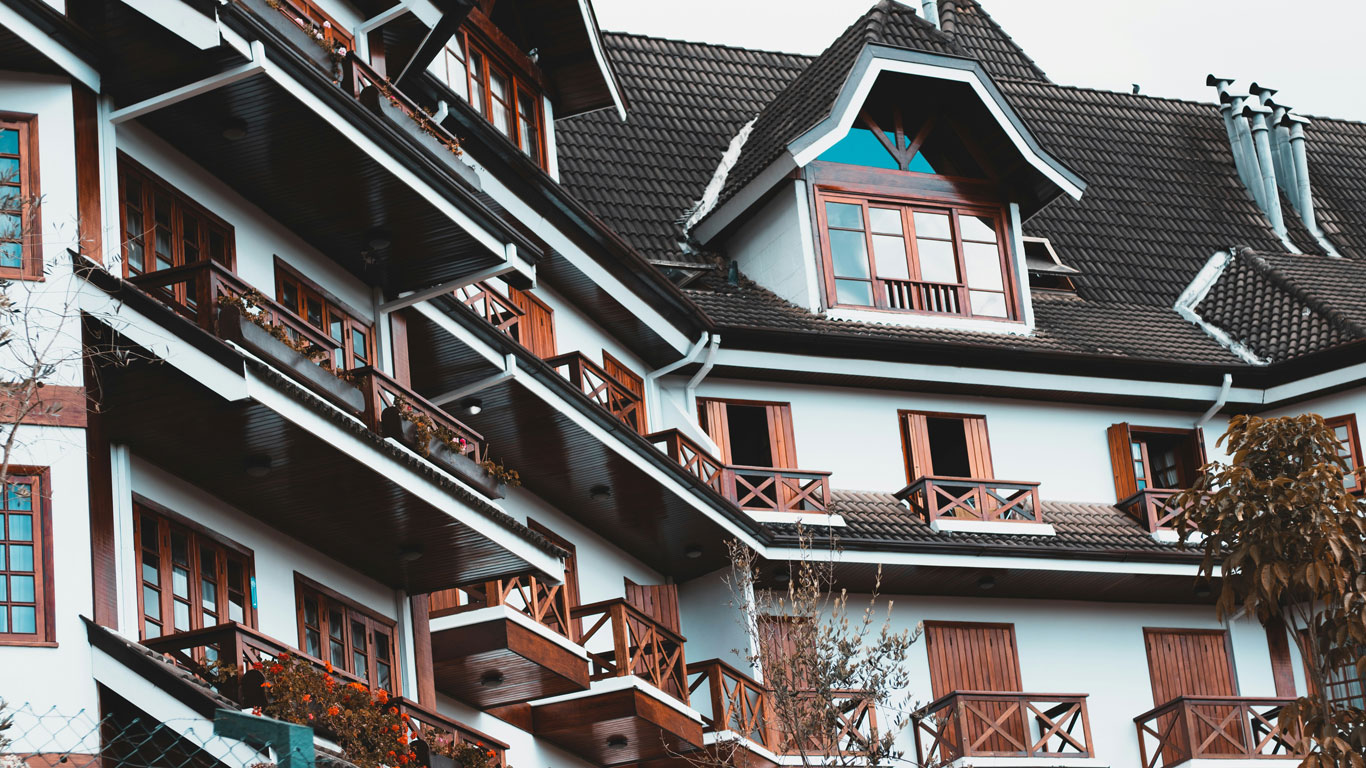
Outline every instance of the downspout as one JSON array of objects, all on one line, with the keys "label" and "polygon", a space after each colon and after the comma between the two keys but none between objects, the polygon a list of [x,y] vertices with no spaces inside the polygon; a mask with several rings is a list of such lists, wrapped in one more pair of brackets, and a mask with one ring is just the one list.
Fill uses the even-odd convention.
[{"label": "downspout", "polygon": [[1288,124],[1288,136],[1297,187],[1296,194],[1300,214],[1305,226],[1328,256],[1335,258],[1342,258],[1340,254],[1317,225],[1311,190],[1304,131],[1304,126],[1310,121],[1288,112],[1282,121]]},{"label": "downspout", "polygon": [[1230,373],[1224,373],[1222,383],[1218,395],[1212,404],[1196,422],[1195,427],[1202,427],[1211,420],[1216,413],[1223,408],[1228,399],[1231,389],[1233,378]]},{"label": "downspout", "polygon": [[720,334],[712,334],[705,358],[701,367],[688,382],[685,389],[685,398],[691,413],[696,411],[696,389],[709,373],[713,367],[716,352],[719,347],[721,339]]},{"label": "downspout", "polygon": [[[646,374],[646,391],[651,394],[648,414],[660,419],[662,402],[657,383],[658,379],[694,362],[701,353],[708,340],[710,334],[704,331],[683,357],[676,361]],[[650,424],[650,432],[658,431],[660,425]]]}]

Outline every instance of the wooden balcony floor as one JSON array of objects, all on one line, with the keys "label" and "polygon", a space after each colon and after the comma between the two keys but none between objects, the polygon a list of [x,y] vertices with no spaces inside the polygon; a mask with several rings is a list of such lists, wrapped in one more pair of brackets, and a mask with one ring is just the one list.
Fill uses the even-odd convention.
[{"label": "wooden balcony floor", "polygon": [[[532,721],[535,734],[598,765],[610,766],[665,759],[700,748],[703,744],[702,725],[674,707],[634,688],[625,688],[548,704],[532,706]],[[609,746],[609,742],[623,737],[626,743]]]},{"label": "wooden balcony floor", "polygon": [[[438,690],[482,709],[519,703],[589,689],[589,670],[586,658],[509,618],[501,618],[483,622],[433,631],[432,640],[434,676]],[[490,678],[502,680],[492,685]]]}]

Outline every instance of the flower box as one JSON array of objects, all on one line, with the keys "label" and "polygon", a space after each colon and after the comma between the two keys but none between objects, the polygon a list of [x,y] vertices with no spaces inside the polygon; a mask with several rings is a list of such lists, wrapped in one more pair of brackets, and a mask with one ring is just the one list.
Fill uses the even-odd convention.
[{"label": "flower box", "polygon": [[219,337],[236,343],[270,363],[283,373],[334,404],[356,415],[363,413],[365,408],[365,397],[361,390],[351,383],[343,380],[278,339],[247,317],[235,306],[220,307],[218,318]]},{"label": "flower box", "polygon": [[480,180],[474,169],[441,140],[425,131],[418,122],[418,118],[410,114],[396,104],[376,86],[370,85],[363,90],[359,97],[363,104],[384,118],[419,144],[425,147],[459,178],[476,191],[482,188]]},{"label": "flower box", "polygon": [[382,434],[398,440],[459,479],[490,498],[504,498],[503,486],[489,475],[479,463],[452,448],[435,436],[428,438],[426,446],[421,445],[417,435],[417,425],[403,418],[398,408],[390,407],[384,410],[381,416]]},{"label": "flower box", "polygon": [[275,7],[266,0],[236,0],[252,12],[268,27],[274,30],[287,40],[306,57],[311,60],[323,71],[335,80],[339,80],[341,73],[341,58],[335,55],[320,41],[315,38],[288,15],[288,10]]}]

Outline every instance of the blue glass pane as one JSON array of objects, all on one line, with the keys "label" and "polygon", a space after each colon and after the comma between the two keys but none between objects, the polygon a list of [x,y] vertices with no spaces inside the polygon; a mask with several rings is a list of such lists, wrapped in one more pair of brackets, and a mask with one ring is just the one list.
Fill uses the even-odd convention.
[{"label": "blue glass pane", "polygon": [[908,170],[921,173],[934,174],[938,173],[921,152],[917,152],[909,165]]},{"label": "blue glass pane", "polygon": [[8,539],[11,541],[32,541],[32,516],[23,514],[12,514],[8,516]]},{"label": "blue glass pane", "polygon": [[7,508],[11,510],[28,510],[32,509],[32,488],[31,484],[25,483],[14,483],[9,485],[7,497]]},{"label": "blue glass pane", "polygon": [[30,576],[10,576],[10,599],[15,602],[34,602],[35,598],[34,581],[34,577]]},{"label": "blue glass pane", "polygon": [[0,129],[0,153],[7,154],[19,154],[18,131],[13,129]]},{"label": "blue glass pane", "polygon": [[0,605],[0,633],[8,632],[8,612]]},{"label": "blue glass pane", "polygon": [[23,260],[23,247],[20,243],[12,242],[4,242],[0,244],[0,266],[14,268],[18,268],[22,266]]},{"label": "blue glass pane", "polygon": [[[846,136],[819,156],[818,160],[894,170],[900,169],[897,162],[870,129],[856,127],[851,129]],[[895,144],[895,135],[884,131],[891,143]]]},{"label": "blue glass pane", "polygon": [[0,180],[12,183],[20,183],[20,172],[19,160],[16,158],[8,158],[0,157]]},{"label": "blue glass pane", "polygon": [[8,568],[12,571],[18,571],[31,572],[34,570],[33,561],[33,550],[32,546],[26,545],[9,545],[9,557],[10,563]]},{"label": "blue glass pane", "polygon": [[36,609],[33,607],[15,606],[11,608],[12,625],[11,632],[16,633],[36,633]]}]

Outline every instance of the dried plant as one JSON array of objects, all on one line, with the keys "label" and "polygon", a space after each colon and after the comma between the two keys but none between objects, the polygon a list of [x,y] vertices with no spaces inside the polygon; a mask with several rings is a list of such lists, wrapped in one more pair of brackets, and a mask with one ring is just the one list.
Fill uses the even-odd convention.
[{"label": "dried plant", "polygon": [[1203,467],[1196,486],[1174,500],[1187,508],[1176,520],[1182,541],[1193,531],[1204,535],[1200,578],[1208,582],[1220,568],[1220,588],[1216,608],[1220,619],[1239,613],[1255,616],[1265,624],[1290,630],[1301,646],[1312,691],[1280,711],[1280,727],[1293,738],[1302,730],[1310,748],[1302,768],[1362,768],[1366,761],[1366,714],[1359,699],[1332,701],[1333,683],[1366,679],[1366,504],[1345,489],[1343,479],[1349,468],[1340,451],[1342,446],[1320,416],[1276,417],[1235,416],[1221,440],[1233,459],[1227,464],[1216,462]]}]

